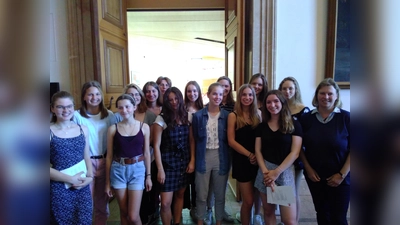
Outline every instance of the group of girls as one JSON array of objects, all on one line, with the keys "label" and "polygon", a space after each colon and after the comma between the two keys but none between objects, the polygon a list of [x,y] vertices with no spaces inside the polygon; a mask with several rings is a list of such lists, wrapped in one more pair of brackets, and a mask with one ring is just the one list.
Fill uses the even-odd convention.
[{"label": "group of girls", "polygon": [[[225,192],[232,160],[232,177],[237,180],[242,199],[240,214],[241,224],[251,224],[251,210],[254,204],[254,224],[262,224],[260,198],[263,205],[264,221],[268,224],[276,224],[275,205],[267,203],[266,187],[291,186],[298,202],[280,208],[283,224],[297,224],[299,217],[298,186],[303,168],[313,199],[319,224],[345,224],[348,205],[350,158],[348,143],[349,133],[348,125],[349,113],[340,108],[339,89],[334,81],[327,79],[321,82],[315,93],[313,104],[316,108],[312,112],[302,104],[299,86],[294,77],[285,78],[279,85],[279,90],[268,91],[267,78],[261,74],[254,74],[250,81],[239,88],[235,103],[232,93],[232,84],[228,77],[223,76],[209,86],[207,92],[209,103],[204,107],[200,87],[196,81],[188,81],[183,95],[178,88],[172,86],[170,78],[161,77],[155,82],[147,82],[142,90],[135,84],[128,85],[122,95],[116,99],[116,114],[105,108],[100,84],[95,81],[84,83],[82,90],[82,107],[74,113],[74,103],[71,94],[62,91],[55,94],[52,99],[51,109],[53,117],[50,127],[51,165],[50,171],[51,187],[51,220],[56,224],[74,223],[91,224],[93,200],[94,224],[106,224],[108,214],[108,199],[113,196],[117,199],[120,210],[121,224],[149,224],[160,215],[163,224],[180,224],[183,206],[194,209],[192,216],[200,224],[212,224],[210,209],[215,206],[216,225],[230,219],[225,210]],[[80,173],[69,176],[59,172],[83,160],[88,170],[84,176]],[[329,134],[328,138],[315,140],[315,136],[323,136],[325,128]],[[73,188],[65,189],[62,183],[70,183]],[[90,183],[92,200],[87,194]],[[185,195],[186,187],[190,187],[190,195]],[[336,198],[343,200],[339,203],[332,201]],[[325,155],[317,151],[323,147]],[[332,129],[339,130],[336,134]]]}]

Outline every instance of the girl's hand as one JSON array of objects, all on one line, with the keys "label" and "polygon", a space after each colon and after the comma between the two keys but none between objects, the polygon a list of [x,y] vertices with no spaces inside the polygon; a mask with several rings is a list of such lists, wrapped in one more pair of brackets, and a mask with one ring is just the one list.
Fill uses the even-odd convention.
[{"label": "girl's hand", "polygon": [[77,180],[80,180],[81,183],[72,185],[73,188],[76,189],[80,189],[90,184],[93,180],[93,178],[91,177],[81,177]]},{"label": "girl's hand", "polygon": [[320,181],[320,177],[319,176],[315,170],[313,168],[309,167],[310,168],[306,168],[307,175],[310,180],[314,182],[318,182]]},{"label": "girl's hand", "polygon": [[275,182],[270,183],[268,186],[271,187],[272,192],[276,191],[275,190],[275,186],[276,186]]},{"label": "girl's hand", "polygon": [[145,180],[146,182],[146,191],[149,192],[152,188],[153,183],[152,185],[152,183],[151,176],[146,176]]},{"label": "girl's hand", "polygon": [[342,178],[340,174],[336,173],[334,174],[328,178],[327,179],[327,184],[332,187],[336,187],[340,185],[344,179]]},{"label": "girl's hand", "polygon": [[71,185],[72,183],[72,186],[78,185],[84,182],[83,181],[81,178],[82,178],[81,175],[85,173],[83,172],[84,171],[80,172],[76,174],[73,176],[71,176],[71,178],[69,182]]},{"label": "girl's hand", "polygon": [[255,154],[251,153],[249,157],[248,158],[251,164],[256,165],[257,164],[257,160]]},{"label": "girl's hand", "polygon": [[165,174],[164,170],[158,170],[158,172],[157,179],[160,184],[164,184],[165,180]]},{"label": "girl's hand", "polygon": [[280,173],[276,170],[269,170],[269,173],[266,174],[266,176],[264,176],[264,182],[267,184],[269,184],[273,182],[279,177]]},{"label": "girl's hand", "polygon": [[113,193],[109,183],[108,181],[105,187],[105,192],[107,195],[107,196],[111,198],[112,196],[113,198]]},{"label": "girl's hand", "polygon": [[195,168],[195,164],[194,159],[192,163],[192,160],[191,160],[188,165],[186,169],[186,173],[193,173]]}]

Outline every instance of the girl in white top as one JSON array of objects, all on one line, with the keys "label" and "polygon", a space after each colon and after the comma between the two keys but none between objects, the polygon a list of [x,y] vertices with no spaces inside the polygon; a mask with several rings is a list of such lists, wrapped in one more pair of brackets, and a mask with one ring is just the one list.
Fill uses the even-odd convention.
[{"label": "girl in white top", "polygon": [[106,143],[107,139],[107,131],[108,127],[115,123],[115,118],[113,113],[105,107],[101,85],[96,81],[89,81],[84,84],[81,91],[81,107],[74,114],[74,121],[79,124],[82,124],[88,127],[89,133],[89,141],[90,157],[92,162],[94,179],[91,184],[91,188],[94,208],[94,224],[106,224],[109,214],[108,204],[109,198],[104,190],[105,186],[105,161],[107,147]]}]

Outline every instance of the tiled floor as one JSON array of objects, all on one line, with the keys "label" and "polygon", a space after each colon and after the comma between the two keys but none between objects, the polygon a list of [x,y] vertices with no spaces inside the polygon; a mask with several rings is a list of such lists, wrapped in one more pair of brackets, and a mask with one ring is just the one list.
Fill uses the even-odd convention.
[{"label": "tiled floor", "polygon": [[[304,177],[301,182],[300,189],[300,198],[301,202],[300,213],[300,218],[299,225],[317,225],[316,221],[314,207],[312,201],[306,182],[305,182]],[[228,188],[226,195],[226,210],[234,216],[235,214],[239,212],[240,208],[240,203],[236,201],[232,191]],[[107,225],[120,225],[119,218],[119,210],[118,205],[115,198],[110,204],[111,215],[108,220]],[[182,213],[183,219],[181,224],[190,225],[194,225],[195,223],[191,218],[189,214],[189,210],[184,209]],[[222,224],[241,224],[236,219],[234,223],[227,223],[223,222]],[[347,216],[350,221],[350,209]],[[161,225],[161,219],[155,224]],[[278,223],[280,220],[279,216],[277,216]],[[215,225],[215,219],[214,222]]]}]

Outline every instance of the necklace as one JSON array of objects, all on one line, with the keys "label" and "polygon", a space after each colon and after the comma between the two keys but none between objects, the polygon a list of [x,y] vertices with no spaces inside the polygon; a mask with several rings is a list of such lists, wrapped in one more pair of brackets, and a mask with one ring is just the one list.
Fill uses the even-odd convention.
[{"label": "necklace", "polygon": [[71,124],[70,124],[65,127],[67,129],[65,129],[61,126],[59,124],[55,124],[55,126],[61,131],[65,133],[63,134],[68,134],[68,131],[71,126]]},{"label": "necklace", "polygon": [[[130,127],[129,126],[129,124],[127,124],[124,126],[122,126],[123,129],[127,135],[128,136],[132,136],[134,130],[133,128],[131,132],[127,132],[125,127],[126,126]],[[136,123],[137,122],[133,123],[133,127],[135,127]]]}]

